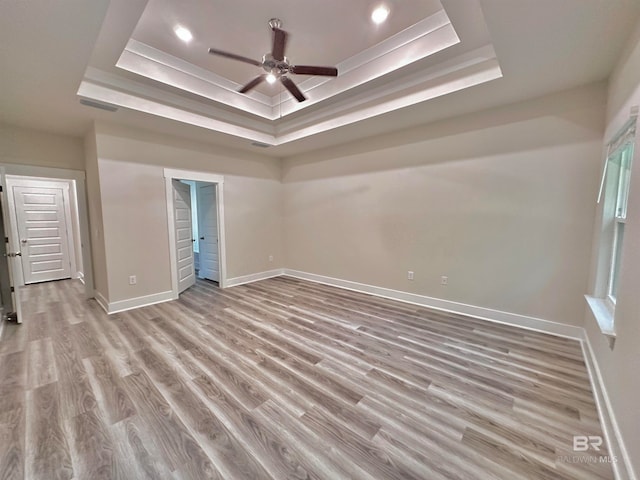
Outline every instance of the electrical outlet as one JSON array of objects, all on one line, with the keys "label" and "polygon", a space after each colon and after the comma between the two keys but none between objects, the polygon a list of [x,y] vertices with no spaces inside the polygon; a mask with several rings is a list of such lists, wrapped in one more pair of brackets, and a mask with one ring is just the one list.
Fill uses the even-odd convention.
[{"label": "electrical outlet", "polygon": [[137,279],[136,275],[133,275],[129,276],[129,284],[131,285],[135,285],[137,283]]},{"label": "electrical outlet", "polygon": [[410,280],[414,280],[414,272],[412,271],[408,271],[407,275],[407,279]]},{"label": "electrical outlet", "polygon": [[274,258],[273,255],[270,255],[268,258],[269,262],[273,262]]},{"label": "electrical outlet", "polygon": [[441,285],[445,286],[448,285],[448,277],[446,276],[441,276]]}]

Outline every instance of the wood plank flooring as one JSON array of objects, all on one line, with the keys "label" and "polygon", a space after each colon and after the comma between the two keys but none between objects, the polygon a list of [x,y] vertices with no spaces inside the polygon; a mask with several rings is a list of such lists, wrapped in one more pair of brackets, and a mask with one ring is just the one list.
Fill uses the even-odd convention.
[{"label": "wood plank flooring", "polygon": [[605,444],[600,451],[573,452],[573,435],[603,435],[579,342],[284,277],[223,290],[202,280],[175,301],[109,316],[93,301],[84,301],[77,281],[50,282],[25,288],[24,325],[7,324],[0,342],[0,479],[366,479],[613,479]]}]

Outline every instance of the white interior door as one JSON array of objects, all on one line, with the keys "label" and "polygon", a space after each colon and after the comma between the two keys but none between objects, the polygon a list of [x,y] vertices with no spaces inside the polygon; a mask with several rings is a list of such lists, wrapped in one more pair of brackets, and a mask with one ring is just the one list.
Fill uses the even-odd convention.
[{"label": "white interior door", "polygon": [[71,264],[69,252],[69,241],[63,189],[59,188],[49,188],[14,186],[13,191],[18,231],[21,247],[22,257],[22,267],[25,284],[71,278]]},{"label": "white interior door", "polygon": [[0,271],[1,293],[3,313],[6,317],[14,316],[18,323],[22,323],[20,291],[20,288],[16,280],[16,271],[21,268],[20,258],[21,252],[17,249],[19,244],[12,233],[7,209],[3,189],[0,187],[0,236],[6,237],[6,241],[0,249],[2,256],[0,260]]},{"label": "white interior door", "polygon": [[216,193],[216,185],[199,185],[198,196],[198,204],[199,224],[198,229],[200,237],[199,240],[199,277],[217,281],[219,281],[218,238],[217,216]]},{"label": "white interior door", "polygon": [[191,213],[191,203],[190,186],[177,180],[172,180],[173,190],[174,215],[176,247],[176,255],[178,279],[178,293],[182,292],[191,286],[195,284],[194,259],[192,241],[193,241]]}]

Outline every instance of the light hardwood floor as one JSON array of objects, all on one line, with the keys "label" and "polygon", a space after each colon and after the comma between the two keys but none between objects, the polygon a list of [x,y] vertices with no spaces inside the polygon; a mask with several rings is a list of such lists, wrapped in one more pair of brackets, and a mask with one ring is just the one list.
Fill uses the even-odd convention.
[{"label": "light hardwood floor", "polygon": [[0,479],[171,479],[289,479],[613,479],[611,465],[602,462],[608,451],[573,453],[572,435],[602,435],[579,342],[282,277],[224,290],[201,280],[176,301],[109,316],[93,301],[85,302],[76,281],[51,282],[25,288],[25,325],[8,324],[0,341]]}]

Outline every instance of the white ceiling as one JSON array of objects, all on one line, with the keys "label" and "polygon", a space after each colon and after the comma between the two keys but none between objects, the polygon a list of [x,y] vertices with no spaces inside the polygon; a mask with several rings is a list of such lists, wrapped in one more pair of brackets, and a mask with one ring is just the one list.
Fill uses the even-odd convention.
[{"label": "white ceiling", "polygon": [[[150,0],[132,34],[132,38],[197,66],[220,74],[240,84],[246,84],[260,69],[249,65],[209,55],[208,47],[226,50],[257,60],[271,49],[271,33],[268,26],[269,18],[279,18],[283,23],[281,27],[290,34],[286,54],[293,64],[334,65],[362,51],[411,26],[417,21],[438,12],[442,8],[439,0],[426,0],[404,3],[401,8],[397,8],[384,24],[378,26],[369,21],[370,10],[376,3],[369,0],[350,0],[347,9],[343,0],[324,0],[312,13],[306,8],[300,8],[300,0],[284,0],[252,2],[251,8],[238,8],[238,0],[183,0],[179,2],[172,0]],[[173,30],[176,25],[187,26],[195,38],[188,44],[177,40]]]},{"label": "white ceiling", "polygon": [[[303,4],[298,0],[262,0],[248,6],[231,0],[64,0],[3,0],[0,6],[0,121],[42,130],[81,136],[96,119],[283,157],[533,97],[607,78],[640,12],[639,0],[388,0],[392,15],[384,26],[375,27],[367,17],[379,0],[328,0]],[[296,64],[337,65],[341,75],[334,79],[294,77],[310,99],[300,105],[281,89],[267,86],[247,96],[234,90],[261,72],[260,68],[207,54],[209,46],[258,59],[271,48],[267,20],[279,17],[290,34],[286,55]],[[80,105],[77,94],[120,106],[114,114]],[[172,29],[177,23],[188,27],[195,36],[188,46],[175,37]],[[263,150],[251,145],[254,140],[274,146]]]}]

